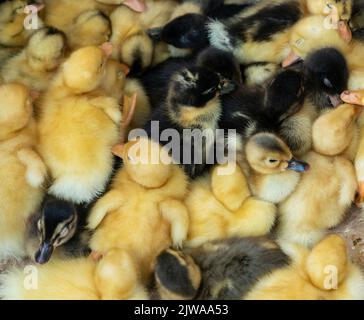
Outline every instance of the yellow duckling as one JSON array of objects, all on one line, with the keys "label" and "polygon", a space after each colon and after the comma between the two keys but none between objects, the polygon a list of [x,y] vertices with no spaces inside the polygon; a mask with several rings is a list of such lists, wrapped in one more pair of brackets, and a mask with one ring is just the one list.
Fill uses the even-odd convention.
[{"label": "yellow duckling", "polygon": [[110,16],[111,23],[113,31],[110,40],[113,45],[113,58],[121,61],[129,66],[138,72],[148,67],[156,62],[161,62],[167,58],[166,48],[161,45],[155,47],[151,39],[146,32],[148,29],[162,26],[168,21],[177,5],[175,1],[170,0],[166,1],[148,0],[147,2],[148,10],[142,13],[138,13],[124,6],[118,7]]},{"label": "yellow duckling", "polygon": [[[360,128],[359,139],[359,145],[356,151],[355,160],[354,162],[355,166],[358,183],[359,184],[358,191],[358,195],[356,201],[358,203],[362,203],[364,200],[364,125],[364,121],[363,116],[360,116],[359,121]],[[348,91],[344,92],[341,96],[342,100],[348,103],[350,103],[361,107],[364,106],[364,90],[359,91]]]},{"label": "yellow duckling", "polygon": [[32,115],[32,102],[29,94],[29,90],[24,86],[19,84],[6,84],[0,86],[0,160],[0,177],[2,182],[0,188],[0,195],[2,200],[0,206],[0,259],[9,256],[22,257],[25,253],[25,246],[26,222],[31,215],[36,211],[42,200],[43,192],[42,185],[45,179],[46,173],[46,168],[42,160],[35,150],[37,143],[37,134],[36,125]]},{"label": "yellow duckling", "polygon": [[124,166],[116,176],[110,191],[97,201],[89,216],[88,223],[89,229],[95,230],[90,242],[90,246],[95,256],[106,254],[109,250],[116,248],[120,249],[128,259],[133,262],[134,267],[125,274],[125,290],[128,290],[130,274],[134,272],[141,277],[143,283],[147,283],[152,273],[153,262],[160,252],[171,246],[181,247],[186,239],[189,225],[188,218],[188,213],[183,201],[187,193],[188,182],[182,168],[170,163],[171,159],[166,151],[157,143],[143,138],[130,142],[123,147],[119,146],[113,151],[124,160]]},{"label": "yellow duckling", "polygon": [[199,246],[209,241],[223,239],[235,236],[262,236],[268,234],[275,222],[276,214],[276,206],[269,202],[263,201],[251,196],[247,179],[241,169],[238,165],[228,164],[215,167],[211,174],[201,178],[191,184],[190,191],[185,201],[187,207],[189,212],[190,222],[190,226],[187,245],[191,247]]},{"label": "yellow duckling", "polygon": [[45,28],[36,32],[30,39],[26,47],[17,55],[9,59],[1,69],[1,77],[5,83],[14,82],[21,83],[36,91],[44,91],[55,74],[58,67],[61,63],[64,56],[66,41],[63,34],[52,28]]},{"label": "yellow duckling", "polygon": [[351,162],[343,157],[338,156],[334,157],[329,157],[320,155],[314,152],[311,152],[302,159],[310,164],[310,170],[302,175],[301,180],[296,189],[287,200],[280,204],[278,210],[280,223],[278,229],[278,237],[286,241],[294,242],[306,246],[311,247],[323,238],[328,229],[335,227],[343,220],[347,211],[351,207],[357,189],[357,185],[354,168]]},{"label": "yellow duckling", "polygon": [[311,250],[295,245],[283,245],[282,248],[291,258],[292,262],[285,267],[274,271],[260,279],[257,284],[253,287],[245,298],[249,300],[364,300],[364,277],[360,268],[352,263],[347,255],[346,243],[342,238],[336,235],[329,235],[320,242]]},{"label": "yellow duckling", "polygon": [[279,138],[275,135],[270,133],[260,133],[251,137],[247,142],[245,148],[245,152],[243,162],[246,168],[249,183],[253,195],[263,200],[271,202],[276,204],[280,203],[289,197],[299,184],[301,177],[301,173],[309,170],[309,165],[305,162],[295,160],[288,146]]},{"label": "yellow duckling", "polygon": [[114,94],[104,88],[106,83],[102,81],[108,78],[107,69],[107,60],[111,50],[109,44],[102,47],[85,47],[74,52],[63,64],[45,94],[40,105],[40,115],[39,124],[40,142],[39,149],[48,166],[53,182],[49,192],[58,198],[79,203],[92,201],[99,194],[104,191],[113,167],[113,157],[110,150],[119,140],[120,123],[122,119],[122,114],[119,100],[114,98]]}]

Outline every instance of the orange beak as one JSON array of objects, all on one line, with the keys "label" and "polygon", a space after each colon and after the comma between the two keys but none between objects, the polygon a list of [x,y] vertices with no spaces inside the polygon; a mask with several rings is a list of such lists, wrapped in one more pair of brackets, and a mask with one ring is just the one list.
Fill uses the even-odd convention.
[{"label": "orange beak", "polygon": [[341,38],[348,43],[350,43],[352,39],[352,32],[349,25],[347,21],[345,21],[341,20],[338,24],[338,31]]},{"label": "orange beak", "polygon": [[346,103],[355,105],[364,106],[364,94],[360,92],[356,91],[346,91],[341,94],[341,99]]},{"label": "orange beak", "polygon": [[297,55],[294,51],[291,51],[291,52],[287,57],[282,63],[282,67],[285,68],[297,62],[302,60],[302,58]]},{"label": "orange beak", "polygon": [[107,57],[110,57],[113,51],[113,47],[111,43],[110,42],[107,42],[103,43],[100,47],[104,52]]}]

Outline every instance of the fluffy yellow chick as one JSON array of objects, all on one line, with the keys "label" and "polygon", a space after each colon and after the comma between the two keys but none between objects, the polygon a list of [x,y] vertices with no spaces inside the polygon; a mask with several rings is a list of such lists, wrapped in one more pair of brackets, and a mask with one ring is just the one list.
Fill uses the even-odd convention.
[{"label": "fluffy yellow chick", "polygon": [[[113,57],[123,62],[132,67],[142,70],[151,65],[154,60],[154,56],[160,62],[167,57],[162,45],[154,46],[146,31],[151,28],[160,27],[167,23],[177,5],[175,1],[169,1],[147,0],[148,10],[142,13],[135,12],[124,6],[118,7],[110,16],[113,31],[110,40],[113,45]],[[135,65],[137,62],[139,65]]]},{"label": "fluffy yellow chick", "polygon": [[320,155],[314,152],[311,152],[302,159],[310,164],[310,170],[302,175],[301,180],[296,189],[287,200],[280,204],[278,211],[280,223],[278,229],[278,237],[284,240],[301,244],[305,246],[311,247],[323,238],[328,229],[335,227],[344,219],[347,209],[349,209],[354,199],[357,186],[354,167],[350,161],[342,157],[329,157]]},{"label": "fluffy yellow chick", "polygon": [[24,22],[32,22],[32,18],[31,13],[35,16],[37,16],[37,21],[33,21],[35,27],[40,28],[44,25],[41,19],[38,15],[38,12],[44,7],[40,5],[32,5],[32,10],[29,9],[28,4],[29,1],[23,0],[15,0],[13,1],[3,1],[0,5],[0,45],[11,47],[19,47],[24,46],[27,42],[29,38],[36,30],[32,28],[24,28]]},{"label": "fluffy yellow chick", "polygon": [[[229,164],[215,167],[211,174],[196,181],[191,184],[190,191],[185,202],[189,212],[190,220],[190,226],[187,245],[194,247],[199,246],[209,241],[223,239],[235,236],[243,237],[256,236],[262,236],[268,234],[274,224],[276,216],[276,207],[274,204],[252,197],[246,177],[238,165]],[[230,165],[231,171],[227,171]]]},{"label": "fluffy yellow chick", "polygon": [[61,67],[45,94],[41,102],[39,124],[40,142],[39,149],[49,169],[53,183],[49,191],[53,195],[59,198],[77,203],[88,202],[104,191],[112,170],[113,165],[112,146],[119,142],[119,129],[122,116],[119,100],[114,98],[112,94],[103,88],[103,79],[108,78],[107,71],[107,59],[111,48],[104,45],[103,50],[98,47],[87,47],[76,50]]},{"label": "fluffy yellow chick", "polygon": [[[2,284],[0,291],[0,296],[8,300],[109,300],[113,299],[118,300],[125,299],[123,292],[123,288],[129,285],[129,297],[133,299],[148,299],[147,291],[139,284],[133,283],[137,279],[132,278],[133,274],[126,274],[129,267],[130,262],[120,250],[114,249],[107,253],[101,260],[97,262],[90,258],[81,258],[69,260],[59,260],[55,259],[45,265],[37,266],[37,270],[36,279],[31,279],[31,269],[14,268],[0,277]],[[23,270],[29,270],[27,274]]]},{"label": "fluffy yellow chick", "polygon": [[43,192],[42,185],[45,179],[46,173],[46,168],[40,157],[35,150],[37,143],[37,136],[36,125],[32,115],[32,102],[30,98],[29,91],[25,86],[18,84],[6,84],[0,86],[0,163],[0,178],[2,182],[0,188],[0,195],[2,200],[0,206],[0,258],[9,256],[22,257],[25,253],[25,233],[26,221],[37,209],[43,197]]},{"label": "fluffy yellow chick", "polygon": [[283,250],[292,258],[292,262],[286,267],[276,270],[260,279],[257,284],[253,287],[245,298],[249,300],[364,300],[364,277],[362,272],[359,267],[350,262],[347,254],[345,241],[340,237],[336,235],[329,235],[320,242],[311,250],[295,245],[283,244]]},{"label": "fluffy yellow chick", "polygon": [[125,272],[125,290],[128,291],[130,274],[134,272],[136,278],[141,277],[143,283],[149,280],[152,270],[153,263],[160,252],[171,246],[181,247],[187,236],[188,228],[188,213],[183,201],[187,193],[188,182],[182,168],[170,163],[171,160],[166,151],[158,144],[142,138],[117,149],[117,154],[123,158],[124,166],[116,176],[110,191],[97,201],[88,219],[88,225],[91,230],[95,230],[89,245],[96,255],[103,255],[113,248],[121,249],[127,258],[133,261],[134,268]]},{"label": "fluffy yellow chick", "polygon": [[21,83],[36,91],[44,91],[55,74],[58,67],[61,63],[64,56],[66,41],[63,34],[52,28],[45,28],[36,32],[30,39],[26,47],[17,55],[9,59],[1,69],[1,77],[5,83],[14,82]]}]

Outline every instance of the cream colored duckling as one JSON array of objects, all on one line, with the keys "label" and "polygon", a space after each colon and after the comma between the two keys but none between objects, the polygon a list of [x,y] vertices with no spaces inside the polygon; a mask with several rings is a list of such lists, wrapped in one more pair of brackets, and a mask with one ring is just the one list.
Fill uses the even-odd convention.
[{"label": "cream colored duckling", "polygon": [[42,187],[46,174],[46,167],[38,154],[34,150],[37,144],[37,136],[36,125],[32,115],[32,104],[28,89],[24,86],[19,84],[6,84],[0,86],[0,177],[1,181],[0,192],[1,201],[0,208],[0,259],[9,256],[22,257],[25,253],[25,242],[26,221],[35,211],[41,203],[44,191]]},{"label": "cream colored duckling", "polygon": [[30,39],[26,47],[17,55],[7,61],[1,70],[1,77],[5,83],[14,82],[21,83],[36,91],[44,91],[48,86],[58,67],[61,63],[63,59],[65,50],[66,42],[64,35],[60,32],[52,28],[45,28],[36,32]]},{"label": "cream colored duckling", "polygon": [[307,163],[295,160],[289,148],[280,138],[273,134],[269,133],[260,133],[251,137],[246,144],[245,148],[244,161],[245,166],[248,166],[248,179],[253,195],[263,200],[277,204],[287,199],[297,187],[301,178],[301,173],[306,171],[310,168]]},{"label": "cream colored duckling", "polygon": [[61,67],[41,101],[39,125],[40,140],[39,149],[48,167],[53,182],[49,190],[50,194],[61,199],[79,203],[92,201],[99,194],[104,191],[113,168],[113,157],[111,153],[112,146],[119,142],[119,131],[122,115],[119,100],[114,98],[112,94],[103,88],[103,81],[107,76],[106,69],[108,56],[111,48],[106,45],[102,49],[98,47],[87,47],[76,50]]},{"label": "cream colored duckling", "polygon": [[[95,230],[90,242],[90,246],[96,256],[105,254],[113,248],[121,249],[127,259],[133,261],[134,267],[125,273],[125,291],[130,284],[128,279],[132,279],[140,277],[145,285],[150,279],[154,261],[160,252],[172,246],[181,247],[186,239],[188,230],[188,213],[183,201],[187,193],[188,182],[182,168],[171,163],[171,159],[166,151],[157,143],[142,138],[139,140],[130,142],[123,147],[119,147],[114,150],[124,161],[124,167],[118,172],[110,191],[97,201],[89,216],[89,229]],[[134,272],[136,276],[130,276]]]},{"label": "cream colored duckling", "polygon": [[345,241],[340,237],[336,235],[329,235],[320,242],[311,250],[295,245],[283,244],[282,249],[291,257],[292,262],[285,267],[276,270],[260,279],[257,284],[253,287],[245,298],[249,300],[364,300],[364,277],[362,272],[359,267],[351,262],[347,254]]},{"label": "cream colored duckling", "polygon": [[189,213],[190,221],[190,226],[187,244],[190,247],[197,247],[209,241],[225,239],[236,236],[240,237],[263,236],[269,233],[275,223],[276,213],[276,206],[269,202],[263,201],[251,196],[248,182],[241,168],[236,164],[230,164],[226,165],[220,165],[213,169],[211,174],[201,178],[195,181],[191,184],[190,191],[185,201]]},{"label": "cream colored duckling", "polygon": [[280,223],[278,229],[278,237],[283,240],[298,243],[304,246],[311,247],[324,237],[328,229],[335,227],[343,220],[347,211],[353,203],[357,187],[355,172],[353,165],[350,161],[341,156],[331,157],[324,156],[311,152],[302,159],[310,164],[310,170],[303,175],[299,184],[296,189],[287,200],[280,204],[278,211]]}]

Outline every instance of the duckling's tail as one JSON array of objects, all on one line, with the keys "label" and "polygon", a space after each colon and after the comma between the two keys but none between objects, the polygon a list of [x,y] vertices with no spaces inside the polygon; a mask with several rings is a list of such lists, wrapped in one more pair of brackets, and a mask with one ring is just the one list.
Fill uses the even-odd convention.
[{"label": "duckling's tail", "polygon": [[207,24],[207,30],[209,41],[211,45],[212,46],[221,50],[228,51],[233,51],[233,46],[231,40],[231,38],[227,29],[227,26],[222,23],[221,21],[215,20],[210,20]]}]

